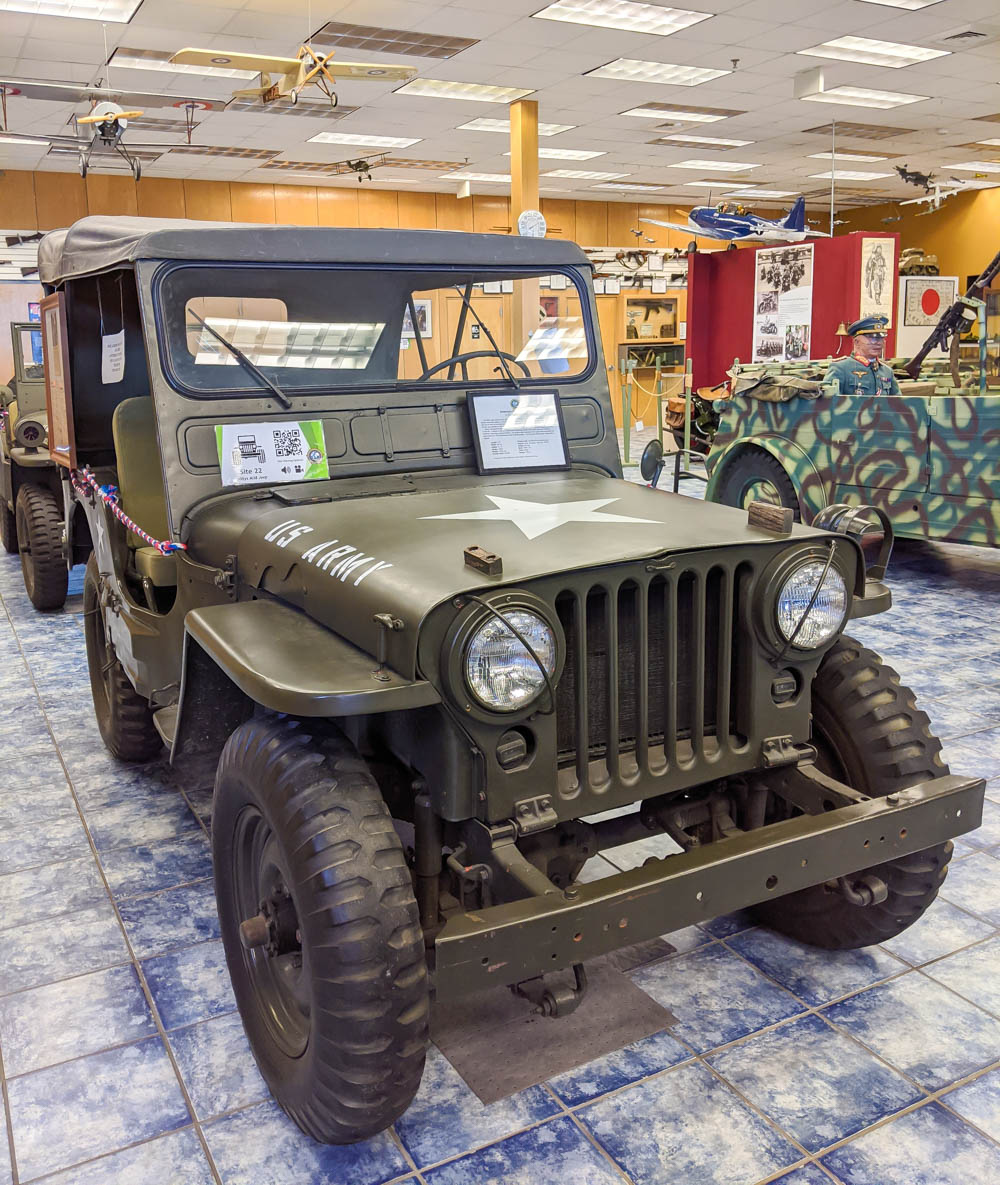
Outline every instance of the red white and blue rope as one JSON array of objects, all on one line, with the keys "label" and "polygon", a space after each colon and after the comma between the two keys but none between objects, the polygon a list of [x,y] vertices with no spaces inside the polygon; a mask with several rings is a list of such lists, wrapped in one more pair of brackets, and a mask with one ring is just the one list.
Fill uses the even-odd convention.
[{"label": "red white and blue rope", "polygon": [[[122,522],[126,528],[142,539],[146,543],[166,555],[178,551],[187,549],[185,544],[168,541],[157,540],[147,533],[126,514],[120,505],[118,488],[112,484],[101,485],[92,474],[88,466],[83,469],[71,471],[71,478],[74,489],[83,496],[87,496],[91,490],[107,505],[112,514]],[[82,479],[82,485],[78,479]]]}]

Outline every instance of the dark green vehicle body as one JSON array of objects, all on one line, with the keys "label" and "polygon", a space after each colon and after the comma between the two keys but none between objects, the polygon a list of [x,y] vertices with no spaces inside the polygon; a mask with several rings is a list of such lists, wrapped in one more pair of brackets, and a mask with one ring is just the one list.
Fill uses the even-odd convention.
[{"label": "dark green vehicle body", "polygon": [[46,394],[43,366],[25,356],[25,348],[32,334],[41,334],[41,325],[36,322],[17,322],[10,325],[15,374],[6,386],[0,386],[0,407],[3,411],[3,422],[0,426],[0,498],[12,515],[19,487],[25,481],[49,486],[58,492],[58,482],[46,447],[47,429]]},{"label": "dark green vehicle body", "polygon": [[[599,848],[651,833],[637,812],[600,834],[578,820],[631,803],[666,804],[732,777],[796,770],[810,750],[810,684],[826,650],[788,653],[772,620],[777,585],[791,563],[810,557],[835,564],[847,582],[850,618],[887,606],[885,587],[866,580],[864,555],[856,539],[796,524],[785,534],[751,524],[743,511],[664,494],[623,481],[587,259],[574,244],[448,233],[247,227],[89,219],[41,246],[43,280],[66,291],[80,458],[103,480],[119,464],[107,425],[123,399],[152,399],[167,537],[185,545],[148,583],[136,580],[137,548],[102,503],[65,485],[70,542],[78,554],[94,545],[113,648],[177,762],[214,761],[231,730],[256,713],[334,721],[372,766],[394,817],[412,820],[416,796],[427,795],[446,850],[485,870],[490,890],[472,909],[445,895],[424,920],[439,999],[527,979],[717,914],[853,872],[882,859],[919,851],[978,825],[983,782],[944,775],[895,798],[873,800],[831,780],[821,805],[755,832],[725,835],[664,861],[589,885],[574,883],[583,861]],[[298,268],[306,286],[326,268],[392,270],[420,277],[443,270],[494,278],[562,272],[579,291],[589,357],[575,375],[531,378],[560,394],[571,463],[566,471],[489,475],[478,473],[466,405],[467,389],[510,390],[502,375],[478,382],[349,383],[288,391],[294,408],[287,412],[233,366],[231,389],[208,399],[180,383],[170,356],[169,276],[189,266],[236,274],[242,269]],[[491,615],[482,601],[502,609],[529,607],[553,625],[558,646],[552,691],[514,714],[487,711],[468,693],[461,660],[470,631]],[[263,423],[305,416],[323,420],[331,477],[307,483],[223,488],[214,434],[219,423]],[[96,316],[95,274],[125,276],[126,378],[114,387],[98,383],[83,341]],[[470,545],[500,556],[503,574],[489,577],[465,562]],[[502,742],[515,732],[523,755],[513,766],[502,760]],[[413,869],[419,902],[441,870]],[[403,297],[386,336],[399,342]]]},{"label": "dark green vehicle body", "polygon": [[[816,398],[795,397],[785,402],[770,402],[739,395],[714,403],[721,419],[707,463],[710,479],[706,497],[719,500],[726,468],[749,448],[765,450],[779,462],[793,485],[802,520],[810,523],[820,509],[832,503],[873,504],[889,515],[895,533],[902,537],[1000,547],[1000,393],[977,393],[950,387],[950,377],[932,374],[922,383],[901,382],[901,395],[871,396],[844,394],[825,383]],[[749,376],[769,368],[753,366],[744,372]]]}]

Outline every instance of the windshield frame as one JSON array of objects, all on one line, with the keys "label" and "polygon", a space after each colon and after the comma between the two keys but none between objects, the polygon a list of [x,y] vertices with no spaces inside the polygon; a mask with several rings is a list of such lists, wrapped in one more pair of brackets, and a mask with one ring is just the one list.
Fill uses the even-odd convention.
[{"label": "windshield frame", "polygon": [[[430,271],[440,276],[442,290],[465,278],[472,272],[485,278],[530,279],[553,275],[565,276],[579,299],[588,354],[586,366],[575,374],[519,377],[521,383],[532,388],[539,386],[560,387],[586,383],[598,368],[601,343],[592,309],[593,294],[580,268],[571,265],[553,266],[539,265],[537,271],[506,264],[427,265],[338,263],[334,262],[290,263],[281,261],[217,262],[205,261],[165,261],[155,271],[151,284],[152,308],[161,372],[174,390],[199,402],[240,399],[261,394],[262,387],[249,381],[244,385],[221,388],[196,387],[187,382],[174,365],[171,355],[172,332],[167,323],[163,289],[165,283],[180,271],[193,270],[227,271],[277,269],[284,271],[388,271],[426,276]],[[425,380],[397,378],[387,381],[353,382],[349,384],[313,383],[304,386],[291,384],[288,373],[276,376],[283,392],[291,399],[310,400],[362,395],[411,394],[425,390],[437,392],[497,387],[497,379],[431,379]]]}]

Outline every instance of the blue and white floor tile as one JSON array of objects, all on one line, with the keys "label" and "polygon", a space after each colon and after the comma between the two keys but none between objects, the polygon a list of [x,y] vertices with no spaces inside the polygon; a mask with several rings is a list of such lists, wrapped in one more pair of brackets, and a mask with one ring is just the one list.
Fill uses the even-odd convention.
[{"label": "blue and white floor tile", "polygon": [[[391,1130],[355,1148],[320,1147],[302,1135],[274,1106],[248,1049],[226,973],[212,891],[209,790],[180,784],[164,761],[129,768],[113,761],[102,747],[91,713],[81,622],[80,572],[75,572],[66,611],[41,617],[26,602],[16,559],[0,557],[0,927],[8,939],[0,965],[0,1089],[8,1110],[0,1120],[0,1185],[676,1185],[953,1185],[1000,1180],[1000,700],[1000,555],[973,549],[901,546],[892,561],[894,609],[882,619],[853,623],[852,633],[880,652],[915,689],[956,768],[993,777],[981,829],[961,839],[940,900],[916,926],[879,948],[840,954],[811,950],[761,930],[745,911],[668,936],[679,953],[634,971],[632,979],[677,1016],[676,1026],[489,1107],[485,1107],[433,1047],[420,1094]],[[594,879],[657,854],[648,843],[593,862]],[[700,497],[701,483],[684,482],[685,493]]]}]

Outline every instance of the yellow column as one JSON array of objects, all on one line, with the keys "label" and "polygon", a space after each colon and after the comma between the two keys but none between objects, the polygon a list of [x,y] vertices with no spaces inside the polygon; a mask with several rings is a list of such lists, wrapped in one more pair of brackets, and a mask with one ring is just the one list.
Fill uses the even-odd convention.
[{"label": "yellow column", "polygon": [[[530,100],[520,100],[510,105],[511,197],[511,233],[517,234],[517,219],[524,210],[539,209],[538,102]],[[511,336],[507,346],[514,354],[518,353],[537,326],[539,318],[539,288],[536,282],[521,282],[513,301]]]}]

